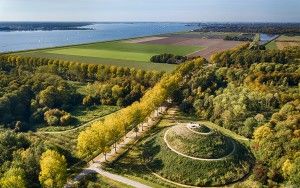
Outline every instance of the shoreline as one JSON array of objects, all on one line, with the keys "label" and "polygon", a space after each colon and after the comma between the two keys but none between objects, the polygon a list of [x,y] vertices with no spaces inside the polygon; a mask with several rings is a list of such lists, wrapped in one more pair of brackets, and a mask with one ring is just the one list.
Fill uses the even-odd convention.
[{"label": "shoreline", "polygon": [[152,35],[146,35],[133,37],[127,38],[117,39],[107,40],[91,42],[82,43],[70,44],[71,45],[55,46],[51,47],[39,48],[23,50],[12,51],[2,52],[0,50],[0,53],[1,55],[12,54],[24,53],[29,52],[33,52],[35,51],[57,49],[69,47],[74,47],[84,45],[95,44],[99,43],[112,42],[116,42],[125,40],[140,39],[138,38],[152,37],[169,34],[172,34],[180,32],[187,32],[192,30],[186,30],[184,31],[170,32],[158,34]]}]

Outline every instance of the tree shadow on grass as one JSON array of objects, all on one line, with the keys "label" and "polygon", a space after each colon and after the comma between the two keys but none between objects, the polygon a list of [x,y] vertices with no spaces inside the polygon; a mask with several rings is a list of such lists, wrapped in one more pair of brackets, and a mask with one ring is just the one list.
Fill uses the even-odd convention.
[{"label": "tree shadow on grass", "polygon": [[163,164],[161,160],[156,159],[155,156],[160,152],[161,148],[161,146],[156,143],[154,138],[152,138],[152,139],[146,142],[142,145],[143,147],[142,154],[141,154],[144,164],[145,164],[154,171],[157,171],[163,168]]},{"label": "tree shadow on grass", "polygon": [[[114,163],[110,164],[107,166],[110,170],[115,172],[118,173],[126,174],[139,175],[139,176],[143,175],[150,174],[152,170],[155,171],[161,169],[163,166],[162,161],[155,159],[155,155],[160,152],[161,148],[160,146],[155,143],[154,139],[151,139],[131,150],[131,152],[127,151],[119,160]],[[151,171],[148,169],[151,168]]]}]

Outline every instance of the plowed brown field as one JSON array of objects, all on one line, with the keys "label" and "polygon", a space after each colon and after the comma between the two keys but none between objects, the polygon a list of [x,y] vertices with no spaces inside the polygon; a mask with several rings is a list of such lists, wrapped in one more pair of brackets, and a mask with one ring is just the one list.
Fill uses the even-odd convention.
[{"label": "plowed brown field", "polygon": [[194,52],[190,54],[187,55],[190,57],[201,56],[207,58],[205,59],[209,59],[211,55],[217,52],[223,51],[237,46],[243,44],[243,42],[235,41],[228,41],[221,39],[214,39],[194,38],[180,37],[174,36],[170,36],[172,37],[166,37],[166,38],[148,41],[141,42],[139,43],[147,44],[151,44],[172,45],[193,46],[200,46],[205,47],[205,49]]}]

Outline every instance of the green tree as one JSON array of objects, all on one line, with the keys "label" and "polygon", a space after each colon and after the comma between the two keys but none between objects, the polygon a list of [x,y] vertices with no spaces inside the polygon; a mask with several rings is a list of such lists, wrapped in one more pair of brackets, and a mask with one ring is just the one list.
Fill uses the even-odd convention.
[{"label": "green tree", "polygon": [[55,107],[57,104],[57,96],[58,98],[57,93],[58,93],[57,89],[53,86],[50,86],[45,89],[46,90],[41,91],[39,95],[38,96],[39,100],[38,100],[40,104],[48,107],[51,108]]}]

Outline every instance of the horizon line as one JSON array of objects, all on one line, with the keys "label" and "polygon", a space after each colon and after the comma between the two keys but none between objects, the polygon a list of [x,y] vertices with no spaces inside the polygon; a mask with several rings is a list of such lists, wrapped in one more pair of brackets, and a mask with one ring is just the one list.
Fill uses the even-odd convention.
[{"label": "horizon line", "polygon": [[41,20],[11,20],[13,21],[7,20],[0,20],[0,22],[65,22],[84,23],[190,23],[194,24],[207,23],[280,23],[287,23],[300,24],[300,22],[296,22],[288,21],[285,22],[281,21],[75,21],[67,20],[63,21],[49,20],[45,21]]}]

